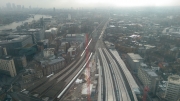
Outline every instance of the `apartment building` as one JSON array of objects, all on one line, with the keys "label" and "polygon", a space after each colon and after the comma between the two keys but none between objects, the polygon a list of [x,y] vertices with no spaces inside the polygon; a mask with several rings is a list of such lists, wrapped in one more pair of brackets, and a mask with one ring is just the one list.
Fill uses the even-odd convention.
[{"label": "apartment building", "polygon": [[127,53],[127,60],[130,65],[130,66],[135,74],[136,72],[137,74],[138,69],[140,65],[140,63],[144,62],[143,61],[143,58],[138,54],[131,53]]},{"label": "apartment building", "polygon": [[13,58],[11,56],[5,55],[6,56],[2,56],[0,59],[0,72],[4,74],[9,75],[12,77],[15,77],[17,75],[15,66]]},{"label": "apartment building", "polygon": [[158,85],[159,81],[158,75],[151,69],[149,69],[145,67],[142,66],[144,66],[142,63],[141,65],[138,69],[138,77],[142,83],[143,83],[144,87],[148,87],[149,88],[151,93],[155,95]]},{"label": "apartment building", "polygon": [[165,95],[165,99],[168,101],[178,101],[179,98],[180,100],[180,76],[178,75],[172,75],[168,77],[168,82],[167,83]]}]

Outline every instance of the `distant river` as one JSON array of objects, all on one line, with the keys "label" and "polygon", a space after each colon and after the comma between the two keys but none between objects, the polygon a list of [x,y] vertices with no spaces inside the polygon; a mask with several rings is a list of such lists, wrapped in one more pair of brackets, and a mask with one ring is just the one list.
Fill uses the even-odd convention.
[{"label": "distant river", "polygon": [[45,15],[34,15],[34,19],[32,17],[25,19],[27,20],[16,22],[14,22],[10,24],[4,26],[0,26],[0,30],[9,29],[16,29],[16,27],[21,25],[26,22],[32,22],[33,20],[38,20],[43,17],[44,18],[50,18],[53,16]]}]

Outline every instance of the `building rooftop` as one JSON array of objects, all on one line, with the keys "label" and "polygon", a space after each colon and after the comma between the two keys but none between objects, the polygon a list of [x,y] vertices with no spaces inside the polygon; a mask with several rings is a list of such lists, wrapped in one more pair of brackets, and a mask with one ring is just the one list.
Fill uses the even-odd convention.
[{"label": "building rooftop", "polygon": [[111,28],[116,26],[112,25],[109,25],[110,28],[111,26]]},{"label": "building rooftop", "polygon": [[42,29],[30,29],[27,31],[32,32],[40,31]]},{"label": "building rooftop", "polygon": [[66,60],[62,57],[56,57],[54,54],[54,48],[46,48],[48,49],[44,49],[43,52],[40,53],[34,57],[36,61],[38,61],[43,65],[49,65],[62,61]]},{"label": "building rooftop", "polygon": [[133,62],[139,62],[139,60],[133,60]]},{"label": "building rooftop", "polygon": [[67,34],[66,37],[84,37],[84,34]]},{"label": "building rooftop", "polygon": [[156,47],[157,46],[148,45],[144,45],[146,49],[151,49]]},{"label": "building rooftop", "polygon": [[3,55],[5,56],[0,57],[0,59],[7,60],[11,60],[12,58],[12,57],[8,55]]},{"label": "building rooftop", "polygon": [[158,77],[158,76],[155,72],[155,71],[149,68],[142,68],[142,70],[144,70],[149,76],[154,77]]},{"label": "building rooftop", "polygon": [[49,41],[48,39],[43,39],[45,40],[41,40],[39,41],[44,43],[45,46]]},{"label": "building rooftop", "polygon": [[180,76],[178,75],[173,75],[168,77],[168,81],[175,84],[179,84],[180,86]]},{"label": "building rooftop", "polygon": [[130,53],[126,53],[134,60],[139,60],[144,59],[138,54]]},{"label": "building rooftop", "polygon": [[56,59],[43,60],[40,61],[42,65],[49,65],[60,62],[60,61],[64,61],[65,59],[63,57],[59,57]]},{"label": "building rooftop", "polygon": [[75,51],[77,49],[73,47],[70,47],[68,50],[68,52],[73,51]]},{"label": "building rooftop", "polygon": [[49,48],[45,49],[34,57],[36,59],[34,60],[40,61],[46,59],[55,59],[55,57],[54,53],[55,49],[53,48]]},{"label": "building rooftop", "polygon": [[140,66],[143,67],[147,67],[147,64],[143,63],[140,63]]},{"label": "building rooftop", "polygon": [[153,71],[148,71],[150,72],[147,72],[150,76],[155,77],[159,76]]},{"label": "building rooftop", "polygon": [[51,30],[45,30],[45,33],[51,33]]},{"label": "building rooftop", "polygon": [[7,36],[3,39],[0,40],[0,44],[12,43],[16,42],[21,41],[31,36],[27,35],[9,35]]},{"label": "building rooftop", "polygon": [[57,30],[57,28],[53,27],[55,28],[51,28],[48,30]]}]

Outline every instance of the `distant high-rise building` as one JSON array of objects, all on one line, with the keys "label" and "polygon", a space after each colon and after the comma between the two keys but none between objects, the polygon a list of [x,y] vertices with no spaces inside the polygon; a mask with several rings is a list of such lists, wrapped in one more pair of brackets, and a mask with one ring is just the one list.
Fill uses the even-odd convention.
[{"label": "distant high-rise building", "polygon": [[22,7],[23,10],[25,8],[23,4]]},{"label": "distant high-rise building", "polygon": [[6,5],[7,9],[11,9],[11,3],[7,3]]},{"label": "distant high-rise building", "polygon": [[178,101],[179,98],[180,100],[180,76],[178,75],[171,75],[173,76],[169,76],[168,79],[166,90],[165,97],[167,100],[168,101]]},{"label": "distant high-rise building", "polygon": [[29,6],[29,9],[31,9],[31,6]]},{"label": "distant high-rise building", "polygon": [[55,6],[53,9],[54,13],[55,11]]},{"label": "distant high-rise building", "polygon": [[68,20],[71,20],[71,14],[68,14]]},{"label": "distant high-rise building", "polygon": [[14,9],[16,9],[16,7],[14,3],[12,5],[13,10]]},{"label": "distant high-rise building", "polygon": [[21,5],[17,5],[17,9],[20,10],[21,9]]}]

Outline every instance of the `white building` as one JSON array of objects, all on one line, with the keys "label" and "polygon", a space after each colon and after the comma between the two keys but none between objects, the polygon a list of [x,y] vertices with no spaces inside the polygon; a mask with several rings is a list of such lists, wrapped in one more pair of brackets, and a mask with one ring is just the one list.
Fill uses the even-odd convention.
[{"label": "white building", "polygon": [[130,66],[135,73],[137,73],[138,69],[140,65],[140,63],[144,62],[143,61],[143,58],[138,54],[131,53],[127,53],[127,58],[128,62],[130,65]]},{"label": "white building", "polygon": [[73,58],[75,57],[77,53],[76,52],[76,47],[70,47],[68,50],[68,55],[69,53],[70,57],[74,57]]},{"label": "white building", "polygon": [[52,28],[48,29],[51,30],[51,33],[56,35],[58,30],[57,28]]},{"label": "white building", "polygon": [[17,75],[15,66],[13,58],[10,56],[6,56],[8,55],[4,56],[1,58],[0,59],[0,72],[4,74],[10,75],[11,77],[15,77]]},{"label": "white building", "polygon": [[47,58],[51,56],[54,56],[54,53],[55,49],[53,48],[46,48],[48,49],[44,49],[43,52],[44,57]]},{"label": "white building", "polygon": [[171,75],[173,76],[169,76],[168,79],[166,90],[165,97],[167,100],[168,101],[178,101],[179,98],[180,100],[180,76],[178,75]]},{"label": "white building", "polygon": [[50,28],[49,30],[45,30],[45,35],[44,33],[45,39],[48,39],[51,43],[53,40],[57,35],[57,33],[58,29],[56,28]]}]

